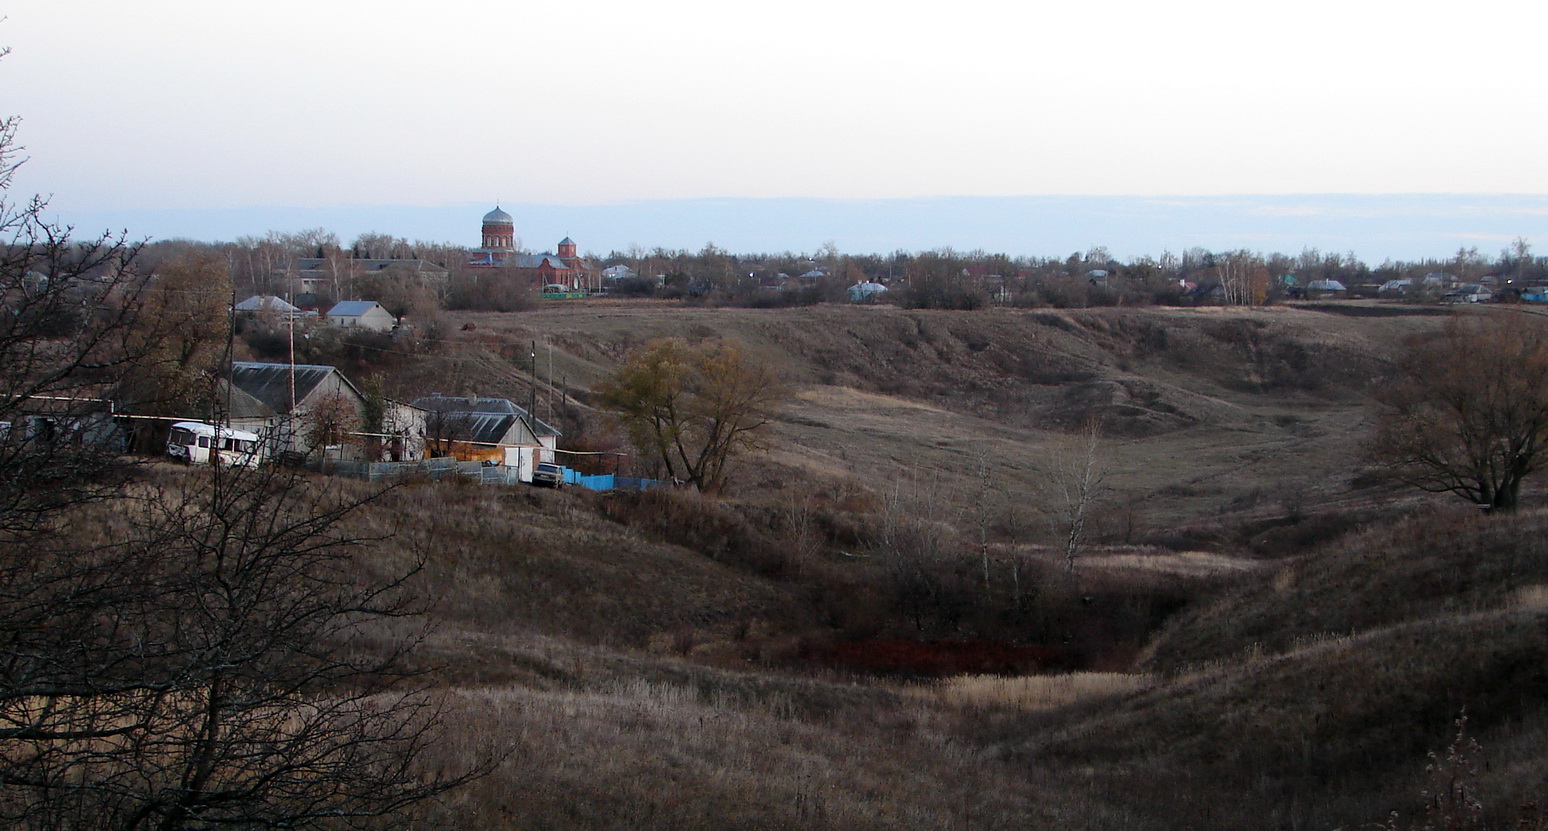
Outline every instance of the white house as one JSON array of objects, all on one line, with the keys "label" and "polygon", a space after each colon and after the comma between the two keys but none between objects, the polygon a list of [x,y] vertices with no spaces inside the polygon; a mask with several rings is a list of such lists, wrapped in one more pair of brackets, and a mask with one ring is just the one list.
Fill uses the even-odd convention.
[{"label": "white house", "polygon": [[320,365],[234,362],[225,395],[231,426],[261,435],[270,453],[292,452],[369,461],[409,461],[423,458],[427,414],[419,408],[386,400],[379,434],[363,434],[362,418],[367,406],[366,397],[335,367]]},{"label": "white house", "polygon": [[341,301],[327,312],[328,323],[344,328],[361,328],[377,331],[391,331],[397,324],[397,319],[376,301]]}]

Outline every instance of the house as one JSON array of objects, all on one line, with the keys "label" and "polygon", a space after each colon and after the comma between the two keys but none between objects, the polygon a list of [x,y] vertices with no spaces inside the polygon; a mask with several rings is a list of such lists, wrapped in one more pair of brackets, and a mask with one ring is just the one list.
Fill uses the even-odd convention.
[{"label": "house", "polygon": [[1488,302],[1494,299],[1494,292],[1481,284],[1464,284],[1453,290],[1445,293],[1442,298],[1443,303],[1473,303]]},{"label": "house", "polygon": [[1386,281],[1377,289],[1378,296],[1387,297],[1406,297],[1413,282],[1410,278],[1400,278]]},{"label": "house", "polygon": [[1346,297],[1348,293],[1347,287],[1339,281],[1329,279],[1311,280],[1306,287],[1306,299],[1330,299]]},{"label": "house", "polygon": [[888,290],[886,286],[875,282],[863,281],[849,287],[849,302],[861,302],[870,300],[877,295]]},{"label": "house", "polygon": [[341,301],[333,306],[327,313],[328,322],[342,328],[361,328],[379,332],[392,330],[398,323],[397,319],[376,301]]},{"label": "house", "polygon": [[334,366],[234,361],[224,394],[228,408],[229,426],[258,434],[267,443],[269,455],[292,454],[354,460],[416,460],[424,457],[425,414],[421,409],[386,400],[380,429],[366,433],[363,422],[367,406],[366,396]]},{"label": "house", "polygon": [[29,454],[48,455],[58,446],[92,447],[116,451],[124,450],[126,436],[123,426],[115,417],[114,406],[107,398],[95,397],[96,391],[82,388],[61,391],[57,394],[39,394],[18,402],[5,421],[0,421],[0,442],[16,447],[26,447]]},{"label": "house", "polygon": [[300,308],[274,295],[255,295],[235,304],[234,311],[240,315],[270,318],[281,320],[293,320],[308,316]]},{"label": "house", "polygon": [[470,396],[444,396],[437,393],[414,400],[413,405],[427,413],[426,441],[432,454],[454,457],[461,461],[483,461],[515,468],[519,481],[531,481],[532,471],[538,463],[553,463],[559,432],[507,399]]}]

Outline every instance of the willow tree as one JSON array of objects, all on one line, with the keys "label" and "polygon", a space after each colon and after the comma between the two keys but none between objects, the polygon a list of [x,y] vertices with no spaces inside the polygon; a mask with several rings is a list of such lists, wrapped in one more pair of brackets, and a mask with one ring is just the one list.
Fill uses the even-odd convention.
[{"label": "willow tree", "polygon": [[1376,459],[1390,467],[1403,480],[1426,491],[1457,494],[1486,509],[1515,510],[1523,481],[1543,465],[1548,434],[1548,327],[1539,317],[1512,311],[1453,318],[1439,335],[1411,345],[1399,361],[1397,379],[1381,392],[1382,412],[1373,449]]},{"label": "willow tree", "polygon": [[785,391],[776,372],[767,364],[747,358],[739,341],[721,340],[692,343],[677,337],[652,341],[630,356],[621,369],[596,387],[600,406],[614,415],[625,428],[642,458],[658,465],[673,479],[690,483],[702,490],[717,490],[725,484],[730,464],[738,454],[755,447]]}]

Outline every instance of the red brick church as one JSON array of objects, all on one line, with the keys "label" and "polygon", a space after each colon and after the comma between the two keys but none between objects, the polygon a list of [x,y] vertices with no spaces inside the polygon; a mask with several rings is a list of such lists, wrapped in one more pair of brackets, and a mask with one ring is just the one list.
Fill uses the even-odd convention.
[{"label": "red brick church", "polygon": [[519,252],[515,246],[514,218],[498,206],[482,218],[481,234],[482,246],[472,251],[468,267],[475,268],[503,269],[527,280],[536,291],[551,285],[561,285],[573,290],[590,288],[599,281],[599,272],[586,260],[578,256],[576,243],[567,236],[557,244],[557,253],[530,254]]}]

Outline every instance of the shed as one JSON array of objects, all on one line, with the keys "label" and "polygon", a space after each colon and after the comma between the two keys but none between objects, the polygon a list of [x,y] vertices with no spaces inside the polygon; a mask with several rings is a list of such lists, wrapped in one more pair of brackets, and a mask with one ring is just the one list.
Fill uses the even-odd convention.
[{"label": "shed", "polygon": [[426,440],[432,454],[454,457],[462,461],[483,461],[515,467],[520,481],[529,481],[536,463],[553,461],[560,431],[534,417],[526,410],[507,399],[476,396],[444,396],[438,393],[417,399],[412,404],[427,413]]}]

